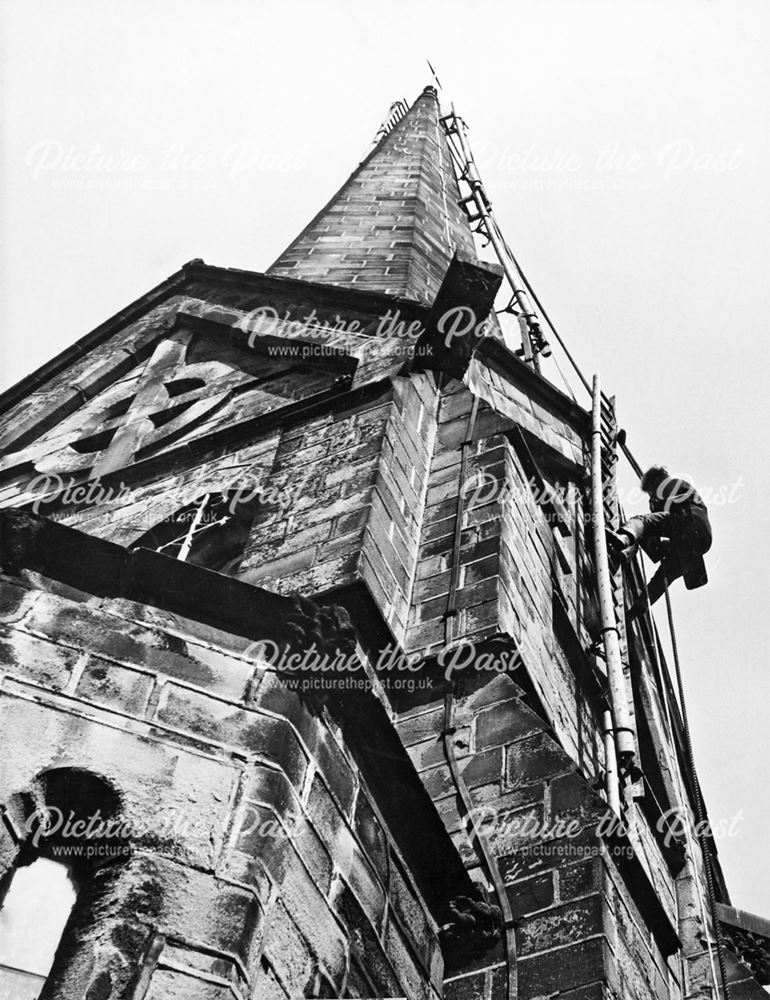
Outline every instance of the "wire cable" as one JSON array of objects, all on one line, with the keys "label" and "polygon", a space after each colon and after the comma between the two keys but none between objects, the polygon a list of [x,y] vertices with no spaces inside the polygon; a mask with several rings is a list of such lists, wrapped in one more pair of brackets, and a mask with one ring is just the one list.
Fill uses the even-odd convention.
[{"label": "wire cable", "polygon": [[[652,625],[651,632],[660,688],[660,695],[665,715],[670,743],[670,751],[673,764],[672,770],[681,808],[685,808],[686,796],[680,771],[676,764],[677,757],[671,710],[667,690],[663,681],[663,660],[659,636],[649,599],[647,588],[647,577],[643,560],[640,555],[637,562],[641,575],[646,612]],[[717,973],[710,937],[705,932],[707,922],[702,896],[697,887],[695,865],[695,850],[689,815],[685,824],[685,834],[693,871],[693,881],[705,937],[714,991],[718,994]]]},{"label": "wire cable", "polygon": [[[707,892],[711,912],[724,998],[730,1000],[730,995],[722,935],[717,916],[714,877],[709,846],[703,831],[704,807],[697,777],[684,695],[684,691],[668,584],[664,580],[667,612],[676,672],[687,760],[693,788],[693,800],[698,828],[698,837],[703,858]],[[527,292],[586,390],[592,395],[592,388],[537,295],[513,252],[501,232],[495,216],[489,213],[489,221],[510,258]],[[637,475],[641,475],[641,468],[623,439],[619,441],[621,449]],[[451,710],[453,694],[450,689],[445,706],[445,730],[451,725]],[[445,733],[445,745],[451,769],[454,750],[450,748]],[[716,989],[716,975],[709,941],[708,946],[714,984]],[[558,364],[554,358],[558,370],[574,399],[574,394]],[[468,182],[467,167],[463,167],[459,178]],[[454,594],[450,591],[450,605],[454,614]],[[459,559],[459,537],[456,529],[455,542]],[[651,613],[644,580],[648,613]],[[459,501],[458,520],[459,525],[462,496]],[[455,585],[458,566],[453,573]],[[653,633],[657,644],[657,633],[653,626]],[[509,996],[511,969],[509,965]],[[470,423],[476,417],[473,410]],[[459,157],[452,155],[456,163]]]},{"label": "wire cable", "polygon": [[686,755],[693,788],[693,796],[699,841],[703,858],[707,892],[711,914],[724,998],[730,1000],[730,990],[728,981],[723,939],[716,909],[716,896],[710,847],[706,837],[705,809],[695,767],[694,755],[687,714],[682,674],[680,665],[672,607],[667,579],[665,581],[665,594],[667,614],[679,696]]}]

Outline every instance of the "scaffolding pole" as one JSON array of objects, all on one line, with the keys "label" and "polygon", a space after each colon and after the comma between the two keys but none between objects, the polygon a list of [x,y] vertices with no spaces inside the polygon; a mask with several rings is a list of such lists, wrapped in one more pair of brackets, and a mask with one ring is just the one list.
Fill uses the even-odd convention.
[{"label": "scaffolding pole", "polygon": [[593,377],[592,433],[591,438],[591,509],[598,597],[602,637],[606,662],[611,709],[618,766],[621,773],[627,772],[635,755],[635,737],[631,725],[627,691],[620,649],[619,632],[615,610],[607,547],[603,497],[604,491],[602,468],[602,420],[601,405],[602,401],[599,375]]}]

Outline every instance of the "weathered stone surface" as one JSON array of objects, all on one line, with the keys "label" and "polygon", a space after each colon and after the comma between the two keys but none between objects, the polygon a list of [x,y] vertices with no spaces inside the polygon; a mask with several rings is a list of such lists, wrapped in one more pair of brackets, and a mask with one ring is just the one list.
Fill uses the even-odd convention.
[{"label": "weathered stone surface", "polygon": [[531,1000],[536,997],[563,992],[577,985],[588,986],[604,978],[605,947],[600,936],[586,942],[561,948],[556,951],[549,951],[544,954],[522,959],[518,966],[520,990],[520,995]]},{"label": "weathered stone surface", "polygon": [[77,695],[87,701],[113,708],[131,715],[143,716],[154,682],[153,676],[125,668],[99,657],[89,657],[83,667],[76,689]]},{"label": "weathered stone surface", "polygon": [[518,917],[549,907],[554,902],[554,878],[551,872],[545,874],[526,879],[511,886],[507,890],[513,913]]},{"label": "weathered stone surface", "polygon": [[545,912],[522,919],[519,926],[518,942],[522,956],[562,946],[601,934],[603,930],[603,910],[601,897],[596,893],[592,898],[552,908]]},{"label": "weathered stone surface", "polygon": [[439,110],[435,90],[427,88],[404,118],[359,167],[320,216],[305,229],[272,266],[269,273],[383,291],[428,302],[434,296],[456,245],[462,246],[475,256],[473,241],[458,203],[459,194],[446,141],[438,124]]},{"label": "weathered stone surface", "polygon": [[[36,775],[51,767],[74,766],[90,770],[110,780],[122,795],[126,819],[139,832],[141,841],[156,845],[169,854],[203,866],[211,866],[226,828],[230,809],[229,800],[237,783],[239,769],[226,761],[219,761],[151,736],[148,726],[144,733],[125,731],[115,725],[117,718],[103,715],[97,719],[68,713],[69,704],[27,700],[33,691],[19,689],[16,698],[9,693],[0,697],[0,709],[3,719],[3,753],[0,762],[0,785],[8,795],[25,790]],[[179,828],[192,831],[186,836],[174,832]]]},{"label": "weathered stone surface", "polygon": [[18,677],[38,683],[45,688],[60,690],[66,687],[72,674],[73,669],[81,657],[80,651],[38,638],[27,633],[6,631],[0,641],[0,661],[3,665],[3,670]]},{"label": "weathered stone surface", "polygon": [[146,1000],[228,1000],[233,996],[229,985],[208,982],[180,972],[161,968],[154,974]]}]

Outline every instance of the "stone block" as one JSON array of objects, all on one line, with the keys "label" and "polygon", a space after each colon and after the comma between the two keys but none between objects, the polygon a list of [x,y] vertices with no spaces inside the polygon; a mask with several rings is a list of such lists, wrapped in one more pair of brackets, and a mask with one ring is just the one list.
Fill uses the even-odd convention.
[{"label": "stone block", "polygon": [[542,954],[521,958],[518,964],[519,986],[519,997],[523,1000],[528,1000],[565,992],[582,986],[596,983],[604,978],[605,962],[603,938],[595,938],[588,941],[548,951]]},{"label": "stone block", "polygon": [[258,939],[262,923],[262,912],[258,902],[252,893],[223,881],[209,874],[146,855],[133,860],[117,872],[114,890],[119,896],[121,911],[131,918],[154,923],[159,932],[191,947],[202,946],[221,953],[235,955],[245,966],[249,966],[252,947]]},{"label": "stone block", "polygon": [[354,766],[345,755],[329,730],[325,728],[320,728],[315,742],[311,748],[319,769],[325,780],[327,786],[345,813],[349,814],[357,786],[357,773]]},{"label": "stone block", "polygon": [[28,787],[33,778],[45,769],[70,764],[76,747],[78,766],[102,776],[121,793],[125,819],[137,833],[137,845],[202,868],[212,865],[228,824],[231,799],[240,776],[240,768],[225,760],[216,760],[202,752],[199,746],[192,751],[181,742],[172,742],[164,732],[150,735],[152,728],[145,724],[143,731],[122,730],[114,725],[114,716],[100,709],[88,709],[100,718],[86,718],[72,711],[76,704],[67,698],[55,703],[49,694],[47,705],[3,694],[0,700],[6,749],[3,764],[3,780],[7,793]]},{"label": "stone block", "polygon": [[590,824],[606,813],[607,807],[603,799],[591,789],[586,780],[579,773],[573,772],[555,778],[551,785],[551,813],[553,819],[568,822],[574,821],[580,824]]},{"label": "stone block", "polygon": [[53,641],[37,638],[21,630],[1,628],[0,633],[0,671],[11,673],[50,690],[62,690],[67,684],[73,669],[81,656],[80,652],[59,644]]},{"label": "stone block", "polygon": [[444,987],[444,1000],[488,1000],[488,994],[486,988],[487,974],[483,971],[447,980]]},{"label": "stone block", "polygon": [[219,743],[263,756],[279,765],[295,787],[300,787],[308,764],[308,758],[291,726],[286,720],[243,709],[237,706],[176,685],[169,685],[164,690],[165,696],[158,709],[157,715],[158,721],[175,729],[214,740]]},{"label": "stone block", "polygon": [[403,985],[403,992],[412,1000],[430,1000],[430,970],[423,967],[413,950],[411,944],[393,920],[389,920],[385,932],[385,947],[400,981]]},{"label": "stone block", "polygon": [[[233,994],[229,984],[211,982],[175,969],[173,970],[160,967],[153,974],[145,1000],[232,1000]],[[100,994],[94,990],[89,990],[88,1000],[94,1000],[98,997],[102,997],[106,1000],[110,996],[109,987],[107,992]]]},{"label": "stone block", "polygon": [[559,898],[562,902],[599,891],[602,883],[602,861],[598,855],[581,863],[561,868],[558,873],[558,888]]},{"label": "stone block", "polygon": [[514,788],[538,781],[550,779],[574,767],[574,765],[563,751],[547,733],[541,732],[513,743],[506,749],[506,782],[509,787]]},{"label": "stone block", "polygon": [[264,953],[289,997],[305,997],[313,983],[315,964],[309,945],[288,913],[282,900],[278,899],[269,910],[263,947]]},{"label": "stone block", "polygon": [[254,988],[254,996],[259,998],[259,1000],[290,1000],[289,996],[278,981],[275,975],[265,962],[259,970],[256,976]]},{"label": "stone block", "polygon": [[523,692],[510,676],[503,674],[497,674],[469,698],[469,711],[478,712],[491,705],[514,698],[522,697]]},{"label": "stone block", "polygon": [[[545,728],[543,723],[525,706],[518,700],[510,700],[493,705],[493,707],[480,712],[475,719],[475,745],[478,751],[489,747],[508,744],[542,732]],[[517,782],[518,785],[526,782]],[[509,752],[509,763],[511,758]]]},{"label": "stone block", "polygon": [[405,931],[409,934],[425,968],[430,970],[436,947],[435,932],[408,874],[398,858],[392,853],[390,870],[389,893],[391,910],[397,914]]},{"label": "stone block", "polygon": [[404,992],[390,958],[380,938],[349,887],[340,881],[333,895],[333,905],[341,920],[348,929],[352,945],[353,952],[378,991],[376,996],[391,997],[401,996]]},{"label": "stone block", "polygon": [[354,831],[364,851],[383,882],[388,885],[388,846],[386,833],[366,794],[362,789],[358,796],[353,821]]},{"label": "stone block", "polygon": [[[471,756],[459,762],[459,767],[466,785],[470,788],[500,780],[502,776],[502,749],[494,748]],[[456,792],[447,764],[430,769],[422,774],[424,784],[431,797],[435,799],[447,794],[452,794]]]},{"label": "stone block", "polygon": [[396,724],[403,744],[407,747],[429,738],[437,738],[442,731],[444,711],[442,707],[423,711],[419,714],[399,718]]},{"label": "stone block", "polygon": [[36,598],[36,592],[20,586],[3,577],[0,581],[0,622],[11,623],[19,621],[25,614]]},{"label": "stone block", "polygon": [[517,935],[519,954],[524,957],[529,954],[576,943],[602,933],[604,920],[603,913],[603,899],[600,893],[589,897],[557,906],[523,918],[519,921]]},{"label": "stone block", "polygon": [[154,682],[152,676],[119,665],[99,657],[89,656],[86,662],[76,688],[76,697],[131,715],[143,716]]},{"label": "stone block", "polygon": [[283,906],[307,944],[308,950],[319,965],[334,982],[340,984],[344,973],[347,950],[346,936],[313,874],[307,870],[299,855],[293,849],[289,848],[284,851],[275,871],[277,887]]},{"label": "stone block", "polygon": [[[297,851],[321,892],[326,896],[331,885],[333,866],[333,860],[328,850],[308,818],[303,816],[296,820],[291,828],[291,836]],[[273,849],[277,849],[274,844]]]},{"label": "stone block", "polygon": [[551,871],[540,875],[524,879],[506,887],[514,918],[519,918],[549,907],[554,903],[554,876]]}]

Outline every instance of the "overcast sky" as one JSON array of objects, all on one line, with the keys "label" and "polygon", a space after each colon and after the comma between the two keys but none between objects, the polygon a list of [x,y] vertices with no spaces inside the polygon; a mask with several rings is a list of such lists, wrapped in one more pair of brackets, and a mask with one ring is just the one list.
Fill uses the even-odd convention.
[{"label": "overcast sky", "polygon": [[730,504],[711,505],[716,541],[708,562],[711,584],[695,593],[676,586],[674,598],[697,762],[712,818],[737,821],[738,835],[718,842],[734,905],[770,916],[770,867],[767,863],[770,787],[767,777],[768,466],[764,438],[768,415],[769,220],[770,6],[765,0],[450,2],[337,2],[7,0],[3,3],[2,348],[3,385],[18,379],[191,260],[263,271],[363,157],[392,99],[413,100],[430,79],[424,60],[431,59],[448,96],[469,124],[471,141],[503,231],[585,372],[600,371],[641,463],[663,462]]}]

